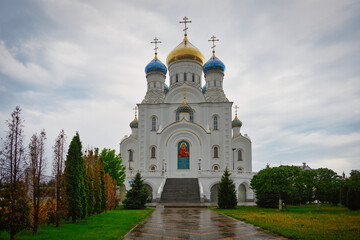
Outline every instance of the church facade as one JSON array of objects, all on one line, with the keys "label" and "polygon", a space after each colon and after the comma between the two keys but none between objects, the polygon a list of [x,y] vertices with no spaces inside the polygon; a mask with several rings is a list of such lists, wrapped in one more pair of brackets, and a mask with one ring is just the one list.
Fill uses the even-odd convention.
[{"label": "church facade", "polygon": [[224,84],[225,64],[215,55],[214,42],[219,40],[212,36],[213,46],[213,55],[206,63],[204,56],[194,45],[189,42],[186,32],[187,19],[185,16],[185,35],[183,40],[168,56],[166,60],[167,68],[157,57],[157,47],[158,39],[154,38],[155,48],[155,57],[145,68],[147,91],[141,103],[137,104],[138,116],[135,111],[135,118],[130,124],[131,134],[123,138],[120,143],[120,147],[123,163],[127,168],[126,173],[126,179],[122,191],[129,189],[133,177],[139,171],[142,176],[153,201],[159,201],[168,178],[198,178],[199,192],[201,201],[217,201],[217,188],[224,170],[228,168],[235,183],[239,201],[252,201],[253,193],[250,187],[250,181],[253,175],[252,170],[252,154],[250,138],[240,132],[242,123],[237,116],[237,111],[235,107],[235,116],[232,120],[232,108],[233,102],[229,101],[223,89]]}]

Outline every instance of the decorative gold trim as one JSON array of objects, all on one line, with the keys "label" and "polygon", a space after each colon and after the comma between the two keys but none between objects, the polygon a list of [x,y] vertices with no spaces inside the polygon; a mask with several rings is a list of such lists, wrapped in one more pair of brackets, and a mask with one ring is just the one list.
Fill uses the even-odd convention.
[{"label": "decorative gold trim", "polygon": [[170,135],[169,136],[166,141],[166,146],[168,146],[168,143],[171,137],[176,134],[180,132],[186,132],[194,134],[199,141],[201,147],[202,145],[202,144],[201,140],[198,135],[194,132],[187,130],[179,130],[174,132]]},{"label": "decorative gold trim", "polygon": [[188,123],[190,123],[198,126],[203,129],[205,133],[210,134],[211,134],[211,130],[210,128],[210,132],[207,132],[205,128],[204,128],[200,125],[194,122],[188,120],[184,118],[183,118],[178,121],[176,121],[170,124],[163,128],[161,132],[157,132],[157,134],[160,134],[164,132],[164,130],[173,125],[177,123],[181,123],[183,120],[187,122]]}]

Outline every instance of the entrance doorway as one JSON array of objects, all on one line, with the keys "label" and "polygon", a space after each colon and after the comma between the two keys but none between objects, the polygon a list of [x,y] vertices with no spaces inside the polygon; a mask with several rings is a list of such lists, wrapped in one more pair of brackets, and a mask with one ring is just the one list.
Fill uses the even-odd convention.
[{"label": "entrance doorway", "polygon": [[246,202],[246,186],[245,188],[244,184],[240,184],[240,185],[238,189],[238,202]]},{"label": "entrance doorway", "polygon": [[218,192],[219,184],[214,184],[211,188],[210,202],[212,202],[217,203],[218,201]]}]

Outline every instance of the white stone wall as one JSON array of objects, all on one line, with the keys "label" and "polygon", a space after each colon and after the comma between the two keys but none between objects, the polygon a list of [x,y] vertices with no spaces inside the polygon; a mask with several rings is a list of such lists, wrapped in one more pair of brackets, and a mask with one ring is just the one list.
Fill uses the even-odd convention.
[{"label": "white stone wall", "polygon": [[[129,182],[136,172],[140,171],[148,185],[153,189],[153,199],[160,198],[163,185],[166,178],[182,177],[187,178],[199,178],[202,192],[201,198],[210,199],[210,190],[213,185],[219,182],[224,169],[228,167],[236,184],[237,189],[243,183],[247,191],[247,198],[252,199],[252,192],[249,186],[252,173],[251,141],[242,135],[232,136],[232,103],[227,100],[222,88],[223,74],[212,73],[207,75],[207,80],[215,81],[217,78],[222,84],[213,88],[211,97],[212,101],[207,101],[206,97],[201,90],[202,66],[195,62],[179,62],[171,65],[169,69],[170,78],[174,79],[178,73],[178,82],[173,81],[170,85],[170,90],[166,95],[158,89],[151,89],[153,82],[164,84],[165,77],[160,74],[148,74],[147,79],[150,85],[143,103],[139,104],[138,129],[132,133],[137,133],[123,139],[120,144],[123,162],[127,168],[126,189],[130,187]],[[190,169],[177,169],[177,147],[180,140],[187,140],[190,144]],[[184,100],[184,88],[186,88],[186,100],[193,110],[194,114],[194,122],[182,118],[176,121],[176,110]],[[242,160],[238,161],[232,150],[242,150]],[[134,150],[134,161],[129,162],[128,149]],[[151,158],[151,147],[156,147],[156,158]],[[156,117],[156,129],[152,130],[152,117]],[[214,129],[214,116],[218,121],[218,129]],[[218,157],[214,157],[214,147],[218,147]],[[156,166],[155,172],[150,170],[150,166]],[[192,83],[192,74],[195,74],[195,81]],[[212,168],[216,165],[220,168],[216,171]],[[188,74],[185,82],[183,73]],[[157,99],[154,103],[148,99]],[[242,168],[241,172],[237,171],[238,167]],[[133,170],[128,171],[129,165]],[[215,93],[220,92],[218,97]],[[217,98],[222,100],[216,101]],[[159,92],[159,96],[155,95]]]}]

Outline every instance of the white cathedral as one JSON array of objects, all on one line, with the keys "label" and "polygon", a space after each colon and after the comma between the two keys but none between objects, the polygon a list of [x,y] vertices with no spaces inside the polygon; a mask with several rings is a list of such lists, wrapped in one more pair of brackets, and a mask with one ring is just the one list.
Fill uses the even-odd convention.
[{"label": "white cathedral", "polygon": [[[252,154],[250,138],[239,131],[243,123],[237,118],[237,107],[235,107],[235,116],[232,121],[232,102],[228,100],[223,89],[224,81],[225,65],[215,55],[215,37],[208,41],[213,41],[213,54],[206,63],[203,54],[187,39],[186,24],[190,22],[186,17],[181,23],[185,23],[185,35],[183,40],[167,57],[166,61],[167,67],[157,58],[157,47],[158,39],[154,38],[155,48],[155,58],[145,67],[147,90],[144,100],[135,107],[135,118],[130,124],[132,134],[121,139],[120,146],[123,162],[127,169],[125,182],[121,189],[122,193],[128,189],[135,174],[140,171],[150,195],[149,201],[178,202],[216,202],[218,185],[227,166],[236,187],[239,202],[252,201],[254,197],[253,192],[250,188],[250,181],[253,175],[252,170]],[[169,71],[168,84],[165,83]],[[194,191],[192,195],[187,192]],[[136,112],[138,108],[138,118]]]}]

